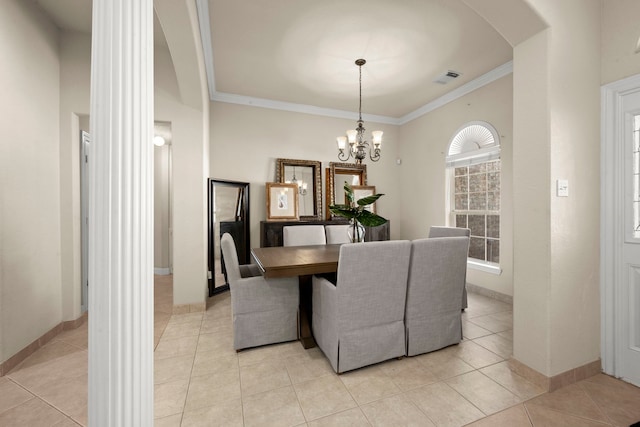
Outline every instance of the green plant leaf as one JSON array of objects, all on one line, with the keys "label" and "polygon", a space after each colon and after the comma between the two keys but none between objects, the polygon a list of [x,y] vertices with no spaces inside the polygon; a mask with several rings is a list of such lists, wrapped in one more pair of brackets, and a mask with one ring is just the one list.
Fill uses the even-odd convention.
[{"label": "green plant leaf", "polygon": [[354,219],[365,226],[374,227],[387,223],[387,219],[364,209],[364,207],[370,205],[379,199],[379,198],[385,194],[377,194],[361,198],[354,204],[354,196],[352,187],[345,181],[344,184],[344,190],[348,204],[338,204],[329,206],[329,211],[335,215],[350,219]]},{"label": "green plant leaf", "polygon": [[360,212],[357,218],[358,222],[365,226],[374,227],[385,224],[387,221],[387,219],[383,217],[365,210]]},{"label": "green plant leaf", "polygon": [[357,217],[359,213],[357,210],[346,205],[333,205],[329,207],[329,208],[332,213],[336,215],[351,219]]},{"label": "green plant leaf", "polygon": [[374,194],[376,195],[367,196],[362,198],[357,201],[358,206],[366,206],[370,205],[380,198],[380,197],[384,195],[385,194]]},{"label": "green plant leaf", "polygon": [[349,204],[353,204],[354,200],[354,196],[352,187],[349,185],[347,181],[344,181],[344,185],[343,187],[345,194],[347,201],[348,199]]}]

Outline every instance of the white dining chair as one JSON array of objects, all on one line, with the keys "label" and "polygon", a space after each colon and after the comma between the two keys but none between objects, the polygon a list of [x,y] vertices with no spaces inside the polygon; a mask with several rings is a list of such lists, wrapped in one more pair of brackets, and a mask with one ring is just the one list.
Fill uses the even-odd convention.
[{"label": "white dining chair", "polygon": [[348,232],[349,224],[342,225],[325,225],[326,241],[327,244],[337,244],[350,243]]},{"label": "white dining chair", "polygon": [[323,245],[326,244],[326,237],[323,225],[299,225],[295,226],[283,226],[283,245],[287,246]]}]

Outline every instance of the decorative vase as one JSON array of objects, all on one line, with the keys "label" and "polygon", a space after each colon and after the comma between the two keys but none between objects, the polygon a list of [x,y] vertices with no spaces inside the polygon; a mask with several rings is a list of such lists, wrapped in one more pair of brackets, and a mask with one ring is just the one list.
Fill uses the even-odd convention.
[{"label": "decorative vase", "polygon": [[365,230],[364,226],[357,221],[351,218],[347,231],[350,242],[355,243],[360,242],[364,242]]}]

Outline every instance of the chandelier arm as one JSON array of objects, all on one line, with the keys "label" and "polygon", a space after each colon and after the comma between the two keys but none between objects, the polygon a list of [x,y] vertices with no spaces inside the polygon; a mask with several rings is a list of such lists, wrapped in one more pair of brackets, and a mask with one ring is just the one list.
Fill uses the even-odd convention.
[{"label": "chandelier arm", "polygon": [[346,153],[345,150],[339,150],[338,159],[344,162],[345,161],[346,161],[350,158],[351,154],[351,150],[348,150]]}]

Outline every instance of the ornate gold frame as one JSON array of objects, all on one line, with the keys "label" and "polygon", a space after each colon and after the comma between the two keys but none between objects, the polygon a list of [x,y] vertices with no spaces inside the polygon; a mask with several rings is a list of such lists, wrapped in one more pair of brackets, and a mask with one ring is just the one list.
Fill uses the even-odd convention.
[{"label": "ornate gold frame", "polygon": [[300,220],[322,220],[322,190],[321,167],[321,161],[302,160],[278,158],[276,161],[276,182],[285,183],[285,166],[294,166],[313,167],[313,186],[312,190],[314,206],[314,214],[312,215],[300,216]]},{"label": "ornate gold frame", "polygon": [[[329,205],[333,205],[336,204],[335,195],[335,187],[336,189],[335,177],[336,173],[345,173],[353,175],[360,175],[360,185],[367,185],[367,171],[366,164],[331,162],[328,170],[329,174],[328,179],[329,187],[327,190],[328,197],[327,197]],[[327,214],[327,219],[331,219],[332,215]],[[343,204],[343,200],[338,203]]]}]

